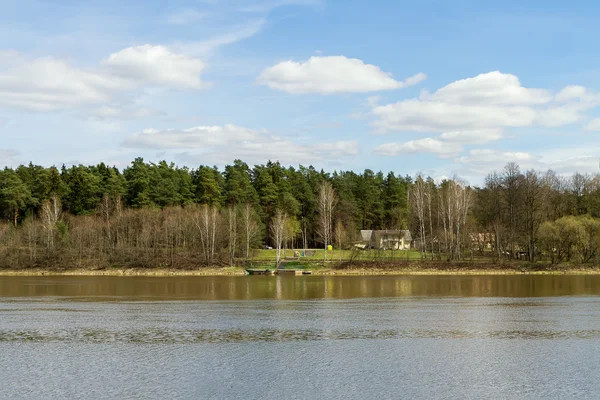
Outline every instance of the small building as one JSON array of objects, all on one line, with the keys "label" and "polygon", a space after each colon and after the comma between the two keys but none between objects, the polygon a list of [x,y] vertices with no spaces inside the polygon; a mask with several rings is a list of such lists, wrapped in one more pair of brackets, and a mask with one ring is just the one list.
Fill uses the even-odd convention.
[{"label": "small building", "polygon": [[494,233],[480,232],[482,233],[470,233],[469,238],[471,242],[471,248],[481,251],[487,250],[491,250],[495,242],[495,237]]},{"label": "small building", "polygon": [[410,231],[406,230],[360,230],[361,241],[355,244],[355,246],[363,249],[367,248],[389,250],[407,250],[411,248],[412,237]]}]

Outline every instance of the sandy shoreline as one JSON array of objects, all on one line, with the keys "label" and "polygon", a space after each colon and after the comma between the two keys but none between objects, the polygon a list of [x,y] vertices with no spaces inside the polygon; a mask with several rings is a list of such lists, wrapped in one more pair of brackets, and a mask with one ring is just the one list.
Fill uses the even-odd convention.
[{"label": "sandy shoreline", "polygon": [[[512,268],[500,269],[466,269],[404,268],[383,268],[329,269],[311,269],[312,276],[374,276],[397,275],[443,275],[447,276],[458,275],[600,275],[600,268],[575,268],[565,267],[551,270],[529,270]],[[93,270],[80,269],[60,270],[31,269],[25,270],[0,270],[0,276],[140,276],[157,277],[180,276],[245,276],[245,269],[241,267],[228,267],[224,268],[205,268],[194,270],[160,269],[115,269]]]}]

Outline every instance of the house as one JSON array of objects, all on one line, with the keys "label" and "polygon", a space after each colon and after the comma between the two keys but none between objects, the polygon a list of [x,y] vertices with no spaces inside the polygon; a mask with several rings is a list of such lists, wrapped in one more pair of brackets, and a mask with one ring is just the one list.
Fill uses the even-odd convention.
[{"label": "house", "polygon": [[491,250],[495,241],[495,235],[492,233],[483,232],[481,233],[470,233],[469,238],[471,242],[471,248],[481,251],[487,250]]},{"label": "house", "polygon": [[360,230],[361,241],[355,244],[356,247],[365,249],[368,248],[390,250],[406,250],[411,248],[412,237],[410,231],[406,230]]}]

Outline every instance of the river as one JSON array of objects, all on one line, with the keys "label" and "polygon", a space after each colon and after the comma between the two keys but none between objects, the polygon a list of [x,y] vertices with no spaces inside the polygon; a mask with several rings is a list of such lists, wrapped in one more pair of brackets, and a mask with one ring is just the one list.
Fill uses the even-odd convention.
[{"label": "river", "polygon": [[529,399],[598,398],[600,383],[600,276],[568,275],[509,275],[501,276],[470,276],[280,277],[264,276],[226,277],[0,277],[0,399],[57,399],[74,398],[97,399],[424,399]]}]

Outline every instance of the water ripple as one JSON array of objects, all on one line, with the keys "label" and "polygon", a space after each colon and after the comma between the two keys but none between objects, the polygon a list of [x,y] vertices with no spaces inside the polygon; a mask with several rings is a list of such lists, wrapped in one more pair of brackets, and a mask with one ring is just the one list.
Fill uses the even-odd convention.
[{"label": "water ripple", "polygon": [[252,330],[233,329],[229,330],[204,329],[190,330],[174,330],[162,329],[119,331],[92,329],[60,329],[56,330],[8,330],[0,331],[0,342],[59,342],[168,344],[221,343],[315,341],[332,340],[412,339],[515,339],[528,340],[587,339],[600,339],[600,330],[565,330],[557,331],[535,330],[469,331],[457,330],[396,330],[392,329],[380,330],[317,330],[313,329],[299,330],[266,329]]}]

